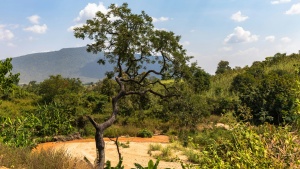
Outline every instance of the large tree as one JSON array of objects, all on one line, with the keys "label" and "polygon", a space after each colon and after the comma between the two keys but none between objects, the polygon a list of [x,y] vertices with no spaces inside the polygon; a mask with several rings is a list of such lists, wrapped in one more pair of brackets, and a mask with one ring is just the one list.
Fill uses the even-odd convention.
[{"label": "large tree", "polygon": [[[179,43],[180,37],[169,31],[155,29],[152,23],[152,18],[143,11],[139,14],[133,14],[126,3],[119,6],[111,5],[107,13],[97,12],[95,18],[89,20],[82,26],[74,29],[75,37],[83,39],[87,38],[93,41],[87,45],[87,51],[95,53],[104,52],[104,57],[98,61],[99,65],[108,62],[114,65],[112,72],[107,73],[110,77],[114,76],[119,87],[119,91],[112,99],[112,113],[109,119],[99,125],[91,116],[87,116],[96,130],[95,139],[96,143],[97,155],[96,168],[104,168],[105,160],[103,133],[105,129],[112,125],[116,119],[118,112],[118,101],[122,98],[129,95],[136,95],[143,96],[149,92],[162,98],[166,98],[177,95],[175,86],[179,81],[187,67],[186,63],[190,59],[183,48]],[[161,77],[174,79],[174,83],[164,84],[160,81]],[[156,76],[155,80],[148,80],[152,76]],[[162,86],[162,88],[156,87],[158,85]]]},{"label": "large tree", "polygon": [[4,60],[0,60],[0,95],[1,99],[8,99],[9,95],[13,90],[16,85],[18,84],[19,80],[19,73],[13,74],[12,72],[13,66],[11,62],[12,60],[12,58],[8,58]]},{"label": "large tree", "polygon": [[221,60],[218,64],[217,70],[216,70],[215,74],[222,74],[229,70],[231,70],[231,66],[230,68],[229,63],[230,62],[226,61]]}]

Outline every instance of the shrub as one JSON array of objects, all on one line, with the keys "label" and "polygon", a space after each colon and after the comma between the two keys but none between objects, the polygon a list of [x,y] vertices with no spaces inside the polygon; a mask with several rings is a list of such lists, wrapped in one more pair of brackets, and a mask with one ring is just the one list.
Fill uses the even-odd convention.
[{"label": "shrub", "polygon": [[147,138],[151,138],[153,135],[154,134],[150,131],[146,129],[141,129],[143,130],[140,130],[137,134],[138,137]]},{"label": "shrub", "polygon": [[[256,127],[244,124],[238,124],[226,133],[230,136],[221,135],[223,141],[217,141],[215,138],[211,138],[209,142],[206,142],[202,150],[199,154],[199,163],[202,168],[300,168],[300,160],[297,159],[300,155],[299,137],[291,132],[288,127],[281,128],[266,124],[258,127]],[[218,140],[222,140],[219,137]]]},{"label": "shrub", "polygon": [[162,145],[160,144],[150,144],[149,147],[149,151],[147,152],[152,151],[160,151],[162,149]]}]

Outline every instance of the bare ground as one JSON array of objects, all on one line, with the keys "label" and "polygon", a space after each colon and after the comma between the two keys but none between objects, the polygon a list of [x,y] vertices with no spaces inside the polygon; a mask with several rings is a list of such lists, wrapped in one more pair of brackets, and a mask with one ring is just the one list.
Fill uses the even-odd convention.
[{"label": "bare ground", "polygon": [[[163,144],[164,145],[169,144],[169,138],[166,136],[159,135],[161,136],[154,136],[151,138],[124,137],[120,137],[118,141],[120,142],[127,143],[129,142],[129,148],[124,148],[120,147],[120,151],[122,155],[123,159],[123,164],[126,169],[134,168],[134,163],[138,163],[143,166],[147,166],[148,161],[152,159],[155,163],[156,160],[147,153],[149,149],[149,145],[155,143]],[[74,157],[81,158],[81,160],[84,156],[93,163],[96,157],[95,143],[94,139],[82,139],[80,140],[76,140],[64,142],[53,142],[45,143],[38,145],[37,150],[44,149],[52,148],[59,149],[65,149],[67,153]],[[106,160],[111,160],[112,166],[116,166],[118,162],[118,155],[116,146],[113,141],[108,140],[110,139],[105,139],[106,143],[105,154],[106,152]],[[166,162],[161,160],[159,164],[159,168],[181,168],[180,162]]]}]

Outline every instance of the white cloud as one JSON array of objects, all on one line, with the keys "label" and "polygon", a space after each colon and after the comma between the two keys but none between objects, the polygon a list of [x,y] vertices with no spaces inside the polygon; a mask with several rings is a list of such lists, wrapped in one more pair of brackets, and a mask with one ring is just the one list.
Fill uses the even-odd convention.
[{"label": "white cloud", "polygon": [[275,40],[275,36],[272,35],[270,36],[265,37],[265,40],[270,42],[274,42]]},{"label": "white cloud", "polygon": [[81,27],[85,24],[79,23],[81,24],[77,24],[72,26],[67,29],[67,31],[72,32],[75,30],[73,29],[77,27]]},{"label": "white cloud", "polygon": [[37,15],[33,15],[29,17],[26,18],[32,23],[35,24],[39,24],[39,19],[41,18]]},{"label": "white cloud", "polygon": [[[85,20],[91,19],[95,17],[97,12],[100,11],[105,14],[107,14],[109,11],[109,9],[108,9],[104,6],[102,2],[101,1],[98,5],[95,3],[88,3],[88,5],[83,9],[79,12],[79,14],[74,20],[76,23],[76,25],[70,26],[67,30],[67,31],[72,32],[75,27],[80,27],[87,21]],[[112,20],[116,20],[118,18],[113,16],[112,16],[108,19]]]},{"label": "white cloud", "polygon": [[0,25],[0,40],[9,40],[13,38],[14,36],[14,35],[10,30],[6,29],[5,30],[5,25]]},{"label": "white cloud", "polygon": [[292,5],[292,6],[289,10],[284,13],[288,15],[300,14],[300,3],[296,4]]},{"label": "white cloud", "polygon": [[250,17],[246,16],[243,16],[241,13],[241,11],[237,11],[239,12],[233,14],[231,17],[231,19],[237,22],[241,22],[246,20]]},{"label": "white cloud", "polygon": [[274,0],[276,1],[271,1],[271,4],[275,5],[276,4],[287,3],[292,1],[290,0]]},{"label": "white cloud", "polygon": [[167,17],[162,17],[158,18],[152,17],[152,19],[153,23],[158,22],[162,22],[167,21],[170,19]]},{"label": "white cloud", "polygon": [[281,41],[285,43],[287,43],[291,42],[291,39],[288,37],[285,37],[281,38]]},{"label": "white cloud", "polygon": [[100,2],[98,6],[96,3],[88,3],[88,5],[83,9],[79,12],[79,16],[76,18],[75,19],[76,22],[84,22],[88,19],[91,19],[95,17],[96,12],[100,11],[105,14],[108,12],[108,9],[104,6],[102,2]]},{"label": "white cloud", "polygon": [[245,30],[241,27],[236,27],[234,30],[234,32],[226,37],[224,40],[225,43],[238,43],[249,42],[253,42],[258,40],[258,36],[256,35],[252,35],[250,31],[247,31]]},{"label": "white cloud", "polygon": [[30,27],[24,28],[25,31],[32,31],[30,32],[41,34],[46,33],[47,29],[47,25],[45,24],[41,25],[34,25]]}]

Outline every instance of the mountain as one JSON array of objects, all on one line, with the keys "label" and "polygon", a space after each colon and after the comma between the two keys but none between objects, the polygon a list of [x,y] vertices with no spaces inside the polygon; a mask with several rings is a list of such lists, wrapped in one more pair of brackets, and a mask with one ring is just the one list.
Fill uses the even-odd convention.
[{"label": "mountain", "polygon": [[76,48],[65,48],[58,51],[39,53],[30,54],[13,58],[12,61],[13,68],[12,73],[20,73],[20,84],[27,84],[31,81],[35,81],[40,82],[46,79],[51,75],[55,75],[59,74],[64,77],[75,78],[80,78],[83,83],[91,82],[95,82],[105,77],[105,71],[112,71],[112,66],[108,64],[104,65],[100,65],[96,62],[101,58],[103,58],[103,53],[94,54],[86,52],[86,47],[80,47]]}]

